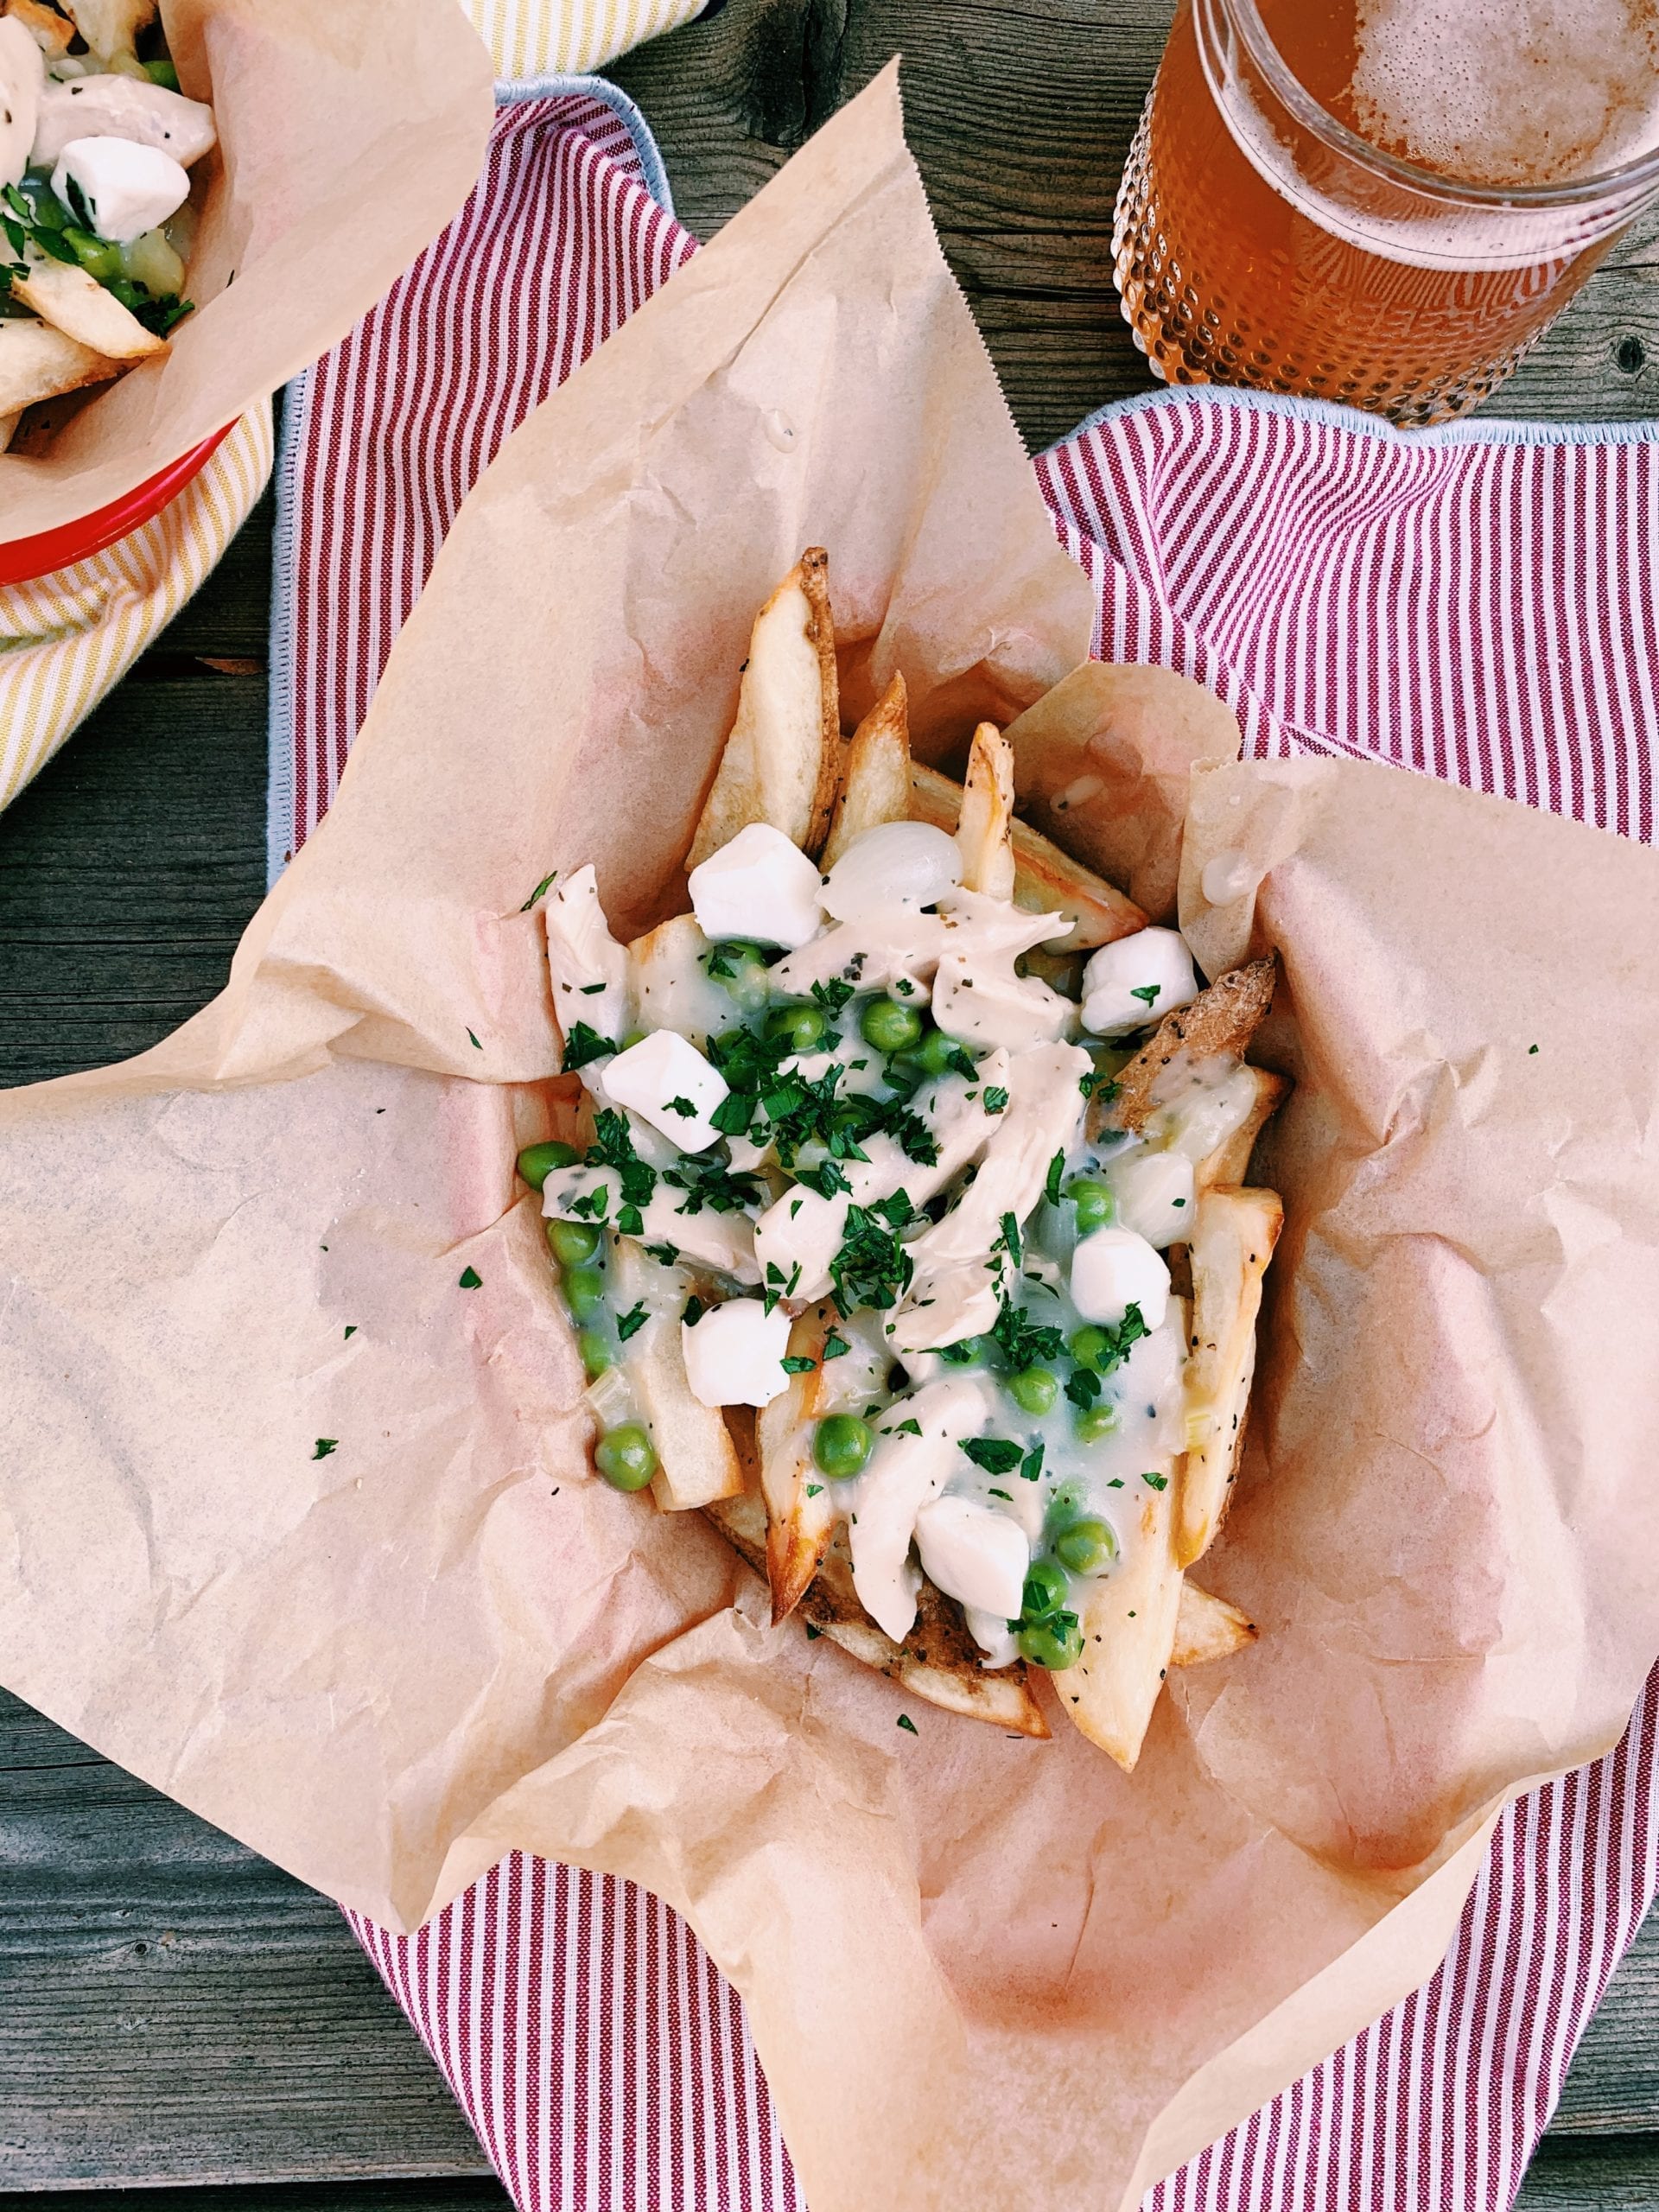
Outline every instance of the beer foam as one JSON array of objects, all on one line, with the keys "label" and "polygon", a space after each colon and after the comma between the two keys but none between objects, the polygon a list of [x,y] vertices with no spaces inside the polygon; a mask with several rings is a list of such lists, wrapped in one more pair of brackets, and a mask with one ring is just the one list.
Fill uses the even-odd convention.
[{"label": "beer foam", "polygon": [[1447,176],[1488,185],[1538,185],[1594,175],[1659,146],[1659,6],[1655,0],[1359,0],[1356,16],[1357,58],[1349,90],[1356,126],[1372,143]]}]

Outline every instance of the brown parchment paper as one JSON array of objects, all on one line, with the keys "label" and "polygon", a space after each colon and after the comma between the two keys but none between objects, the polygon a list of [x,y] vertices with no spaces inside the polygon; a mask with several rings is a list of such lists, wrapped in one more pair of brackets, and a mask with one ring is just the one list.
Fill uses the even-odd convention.
[{"label": "brown parchment paper", "polygon": [[[153,1052],[121,1068],[0,1096],[0,1680],[79,1735],[310,1882],[390,1923],[412,1926],[514,1846],[632,1876],[681,1910],[741,1993],[813,2212],[1024,2212],[1039,2201],[1117,2209],[1427,1975],[1443,1953],[1503,1796],[1611,1744],[1659,1643],[1651,1453],[1659,1423],[1659,859],[1630,844],[1397,773],[1338,763],[1230,764],[1209,707],[1132,672],[1084,671],[1090,599],[1060,551],[970,320],[935,244],[888,73],[841,116],[512,439],[463,509],[391,659],[331,815],[250,926],[223,997]],[[555,1041],[531,887],[590,856],[622,929],[674,907],[683,848],[728,718],[752,612],[804,543],[828,545],[851,690],[903,668],[931,749],[945,754],[976,713],[1039,709],[1018,734],[1022,777],[1057,830],[1133,868],[1182,829],[1175,800],[1197,763],[1181,853],[1184,912],[1211,966],[1276,944],[1287,978],[1268,1050],[1300,1084],[1268,1160],[1289,1207],[1263,1338],[1256,1443],[1207,1582],[1252,1607],[1262,1643],[1162,1703],[1133,1779],[1065,1727],[1039,1745],[917,1707],[907,1735],[891,1686],[766,1616],[759,1589],[706,1525],[615,1494],[588,1475],[578,1364],[550,1294],[538,1215],[512,1175],[516,1144],[545,1131]],[[1203,905],[1203,867],[1224,852],[1256,887],[1222,911]]]},{"label": "brown parchment paper", "polygon": [[43,449],[0,455],[0,532],[8,541],[73,520],[119,497],[230,423],[340,340],[461,206],[481,167],[493,105],[490,54],[454,0],[162,0],[161,16],[185,92],[213,105],[219,145],[191,171],[201,224],[187,275],[196,312],[176,327],[168,348],[108,385],[43,409],[56,428]]}]

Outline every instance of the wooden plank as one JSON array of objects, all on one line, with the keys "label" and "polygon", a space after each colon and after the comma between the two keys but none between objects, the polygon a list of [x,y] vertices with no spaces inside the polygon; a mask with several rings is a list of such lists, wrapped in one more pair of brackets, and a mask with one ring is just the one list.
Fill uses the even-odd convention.
[{"label": "wooden plank", "polygon": [[266,699],[263,678],[199,671],[194,677],[121,684],[0,821],[0,1085],[28,1082],[125,1057],[151,1045],[207,1001],[223,983],[237,940],[264,893]]},{"label": "wooden plank", "polygon": [[1659,2135],[1643,2134],[1599,2141],[1550,2134],[1542,2142],[1516,2198],[1515,2212],[1659,2212]]},{"label": "wooden plank", "polygon": [[1600,2134],[1659,2127],[1659,1913],[1650,1913],[1613,1980],[1576,2053],[1553,2126],[1561,2133]]},{"label": "wooden plank", "polygon": [[[1063,435],[1095,407],[1155,386],[1122,320],[1109,268],[1116,184],[1168,27],[1169,0],[1050,0],[1014,10],[996,0],[730,0],[721,12],[623,58],[610,72],[640,104],[661,145],[682,219],[703,238],[718,229],[811,130],[900,51],[907,126],[948,259],[972,302],[1017,421],[1033,450]],[[1481,411],[1529,418],[1635,419],[1654,410],[1659,378],[1659,213],[1625,240],[1512,380]]]},{"label": "wooden plank", "polygon": [[337,1908],[0,1694],[0,2190],[321,2177],[487,2174],[487,2161],[413,2032],[353,1941]]},{"label": "wooden plank", "polygon": [[[142,2212],[505,2212],[512,2201],[493,2175],[461,2178],[421,2178],[157,2188],[147,2190],[141,2201]],[[130,2193],[95,2185],[82,2190],[40,2192],[29,2196],[27,2212],[140,2212]],[[678,2212],[678,2208],[663,2207],[661,2212]]]}]

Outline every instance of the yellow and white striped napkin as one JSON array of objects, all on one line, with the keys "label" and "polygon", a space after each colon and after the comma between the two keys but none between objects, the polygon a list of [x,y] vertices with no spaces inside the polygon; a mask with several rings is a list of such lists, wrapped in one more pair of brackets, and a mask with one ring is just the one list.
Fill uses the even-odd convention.
[{"label": "yellow and white striped napkin", "polygon": [[[264,487],[272,467],[271,409],[266,400],[243,418],[185,491],[150,523],[98,556],[26,584],[0,588],[0,810],[8,805],[119,679],[218,563]],[[509,79],[584,72],[700,14],[708,0],[461,0],[494,56],[497,77]]]}]

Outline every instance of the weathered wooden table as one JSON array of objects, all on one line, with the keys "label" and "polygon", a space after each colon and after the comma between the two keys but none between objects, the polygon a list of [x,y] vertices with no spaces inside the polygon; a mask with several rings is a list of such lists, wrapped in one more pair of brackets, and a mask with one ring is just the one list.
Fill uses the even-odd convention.
[{"label": "weathered wooden table", "polygon": [[[464,2208],[505,2202],[478,2147],[333,1907],[0,1694],[0,2191],[99,2191],[190,2183],[200,2212],[232,2193],[240,2206]],[[943,236],[1033,449],[1147,378],[1119,318],[1108,271],[1112,192],[1167,21],[1166,0],[732,0],[721,12],[616,67],[659,137],[683,219],[706,237],[896,49],[905,53],[907,120]],[[270,516],[265,503],[202,594],[0,824],[0,1083],[30,1082],[137,1052],[212,996],[263,891],[266,651]],[[1659,2208],[1659,1937],[1645,1936],[1612,1986],[1522,2196],[1524,2206]],[[1507,389],[1494,412],[1607,420],[1648,413],[1659,386],[1659,225],[1629,239]]]}]

